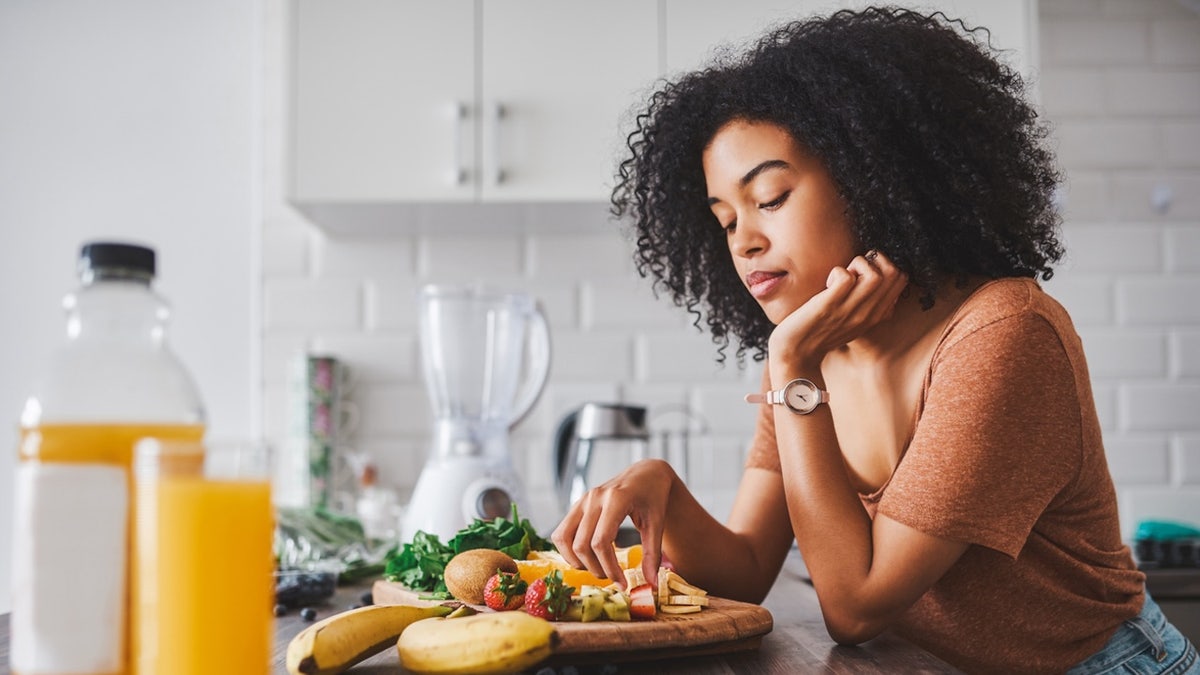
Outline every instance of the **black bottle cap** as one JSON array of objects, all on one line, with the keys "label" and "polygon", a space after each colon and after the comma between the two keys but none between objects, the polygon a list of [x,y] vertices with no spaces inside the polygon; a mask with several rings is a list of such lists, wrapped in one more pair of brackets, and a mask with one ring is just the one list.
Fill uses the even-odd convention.
[{"label": "black bottle cap", "polygon": [[156,276],[156,255],[153,249],[135,244],[112,242],[90,242],[83,245],[80,252],[79,265],[81,270],[119,270],[127,273]]}]

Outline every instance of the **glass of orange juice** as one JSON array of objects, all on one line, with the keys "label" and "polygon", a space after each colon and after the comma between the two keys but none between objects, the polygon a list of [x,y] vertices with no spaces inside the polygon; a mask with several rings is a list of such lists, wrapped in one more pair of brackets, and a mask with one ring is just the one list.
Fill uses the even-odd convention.
[{"label": "glass of orange juice", "polygon": [[268,675],[273,637],[273,547],[274,516],[270,493],[271,451],[264,441],[173,441],[144,438],[136,447],[134,461],[134,516],[131,597],[131,660],[134,675],[194,675],[218,673],[233,675]]}]

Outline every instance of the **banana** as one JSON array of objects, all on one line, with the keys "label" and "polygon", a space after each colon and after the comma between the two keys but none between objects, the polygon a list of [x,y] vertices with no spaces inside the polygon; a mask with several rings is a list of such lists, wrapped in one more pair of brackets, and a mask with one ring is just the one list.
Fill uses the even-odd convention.
[{"label": "banana", "polygon": [[386,649],[410,624],[427,618],[444,616],[452,610],[444,606],[420,607],[396,605],[370,605],[336,614],[305,628],[291,640],[287,649],[286,668],[293,675],[331,675],[342,672],[357,663]]},{"label": "banana", "polygon": [[497,675],[522,671],[550,656],[558,642],[558,635],[552,623],[519,611],[507,611],[479,614],[459,619],[435,618],[414,623],[400,635],[397,645],[401,664],[410,672],[443,675]]}]

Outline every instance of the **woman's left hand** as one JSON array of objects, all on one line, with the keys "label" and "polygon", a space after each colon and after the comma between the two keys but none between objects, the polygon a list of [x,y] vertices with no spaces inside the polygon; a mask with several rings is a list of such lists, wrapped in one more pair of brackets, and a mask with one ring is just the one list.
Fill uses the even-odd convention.
[{"label": "woman's left hand", "polygon": [[891,316],[898,300],[909,279],[884,254],[872,251],[854,258],[846,267],[835,267],[828,276],[827,287],[794,311],[776,326],[769,340],[768,348],[772,365],[786,366],[799,364],[805,367],[818,366],[826,354],[861,336]]}]

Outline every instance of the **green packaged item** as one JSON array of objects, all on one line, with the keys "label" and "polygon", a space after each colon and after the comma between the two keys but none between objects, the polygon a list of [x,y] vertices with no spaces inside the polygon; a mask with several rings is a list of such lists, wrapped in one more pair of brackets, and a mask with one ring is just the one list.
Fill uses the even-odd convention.
[{"label": "green packaged item", "polygon": [[1200,538],[1200,529],[1187,524],[1172,521],[1151,519],[1139,522],[1134,536],[1134,540],[1145,540],[1166,541],[1179,539]]}]

